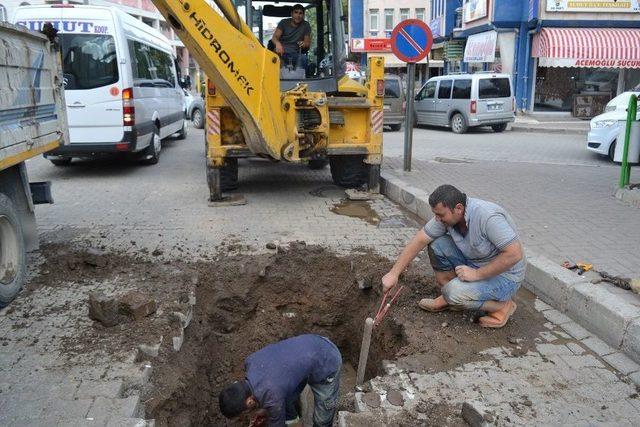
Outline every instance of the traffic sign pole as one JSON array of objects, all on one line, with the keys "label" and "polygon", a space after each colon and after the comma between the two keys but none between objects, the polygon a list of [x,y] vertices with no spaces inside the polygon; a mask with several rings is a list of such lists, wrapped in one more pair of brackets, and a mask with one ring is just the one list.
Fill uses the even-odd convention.
[{"label": "traffic sign pole", "polygon": [[413,106],[414,96],[415,74],[415,63],[407,63],[408,73],[407,82],[406,105],[405,123],[404,142],[404,171],[411,171],[412,150],[413,128]]}]

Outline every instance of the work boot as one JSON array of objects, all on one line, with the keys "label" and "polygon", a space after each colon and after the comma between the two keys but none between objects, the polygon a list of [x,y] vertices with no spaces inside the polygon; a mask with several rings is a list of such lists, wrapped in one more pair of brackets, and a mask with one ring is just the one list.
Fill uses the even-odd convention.
[{"label": "work boot", "polygon": [[418,306],[422,309],[426,311],[433,312],[440,312],[449,309],[449,306],[443,296],[440,296],[434,299],[426,298],[422,299],[418,302]]},{"label": "work boot", "polygon": [[503,308],[495,312],[488,313],[488,315],[479,318],[479,322],[480,326],[488,328],[501,328],[505,326],[511,315],[513,315],[517,308],[517,306],[515,302],[509,299],[508,303],[503,306]]}]

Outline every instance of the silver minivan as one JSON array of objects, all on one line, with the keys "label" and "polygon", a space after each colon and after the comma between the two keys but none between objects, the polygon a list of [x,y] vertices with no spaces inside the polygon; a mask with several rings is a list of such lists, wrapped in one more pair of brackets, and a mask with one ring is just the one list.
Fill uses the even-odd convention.
[{"label": "silver minivan", "polygon": [[458,74],[434,77],[428,80],[415,97],[414,108],[414,124],[419,125],[449,126],[455,133],[465,133],[469,127],[489,126],[496,132],[501,132],[505,130],[509,122],[513,122],[515,118],[515,100],[513,93],[510,76],[507,74],[483,73]]}]

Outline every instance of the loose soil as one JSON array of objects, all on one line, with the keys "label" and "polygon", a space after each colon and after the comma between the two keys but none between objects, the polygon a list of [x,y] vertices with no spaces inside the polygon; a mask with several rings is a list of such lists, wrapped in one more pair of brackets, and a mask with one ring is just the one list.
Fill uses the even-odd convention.
[{"label": "loose soil", "polygon": [[[219,416],[217,394],[224,385],[243,376],[244,358],[267,344],[302,333],[319,333],[332,339],[341,350],[344,362],[340,409],[352,410],[354,384],[364,319],[375,314],[381,301],[380,280],[393,263],[367,250],[341,257],[321,247],[295,242],[267,253],[230,255],[237,249],[222,248],[208,261],[161,260],[148,254],[133,253],[117,254],[58,245],[46,245],[41,251],[46,260],[26,290],[27,294],[44,287],[96,287],[96,283],[108,283],[113,293],[134,289],[147,293],[158,301],[158,312],[142,320],[108,328],[93,321],[93,328],[67,340],[65,346],[70,365],[76,355],[86,355],[97,349],[135,349],[140,344],[162,343],[159,356],[149,359],[154,367],[151,386],[143,397],[147,418],[155,418],[158,426],[217,425],[247,425],[247,419],[230,422]],[[460,312],[425,313],[415,305],[419,298],[438,296],[434,282],[423,263],[417,262],[400,280],[406,286],[380,327],[375,328],[367,370],[367,379],[380,373],[383,360],[395,360],[400,367],[416,372],[433,372],[445,370],[487,357],[478,353],[488,348],[502,346],[523,354],[534,347],[534,340],[545,321],[532,306],[532,295],[523,290],[518,294],[519,310],[504,329],[486,331],[473,322],[473,314]],[[173,352],[171,340],[179,328],[172,312],[186,312],[191,291],[197,296],[193,319],[185,332],[185,342],[180,352]],[[431,408],[433,422],[451,420],[451,414]],[[360,290],[357,283],[372,282],[372,289]]]}]

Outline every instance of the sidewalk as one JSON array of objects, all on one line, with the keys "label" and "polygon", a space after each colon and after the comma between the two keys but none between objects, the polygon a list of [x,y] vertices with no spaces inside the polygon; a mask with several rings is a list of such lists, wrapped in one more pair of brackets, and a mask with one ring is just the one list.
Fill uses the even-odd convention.
[{"label": "sidewalk", "polygon": [[514,131],[527,132],[535,132],[556,133],[585,135],[589,130],[589,120],[578,119],[573,117],[546,115],[537,115],[527,115],[517,116],[514,122],[510,125],[510,129]]},{"label": "sidewalk", "polygon": [[402,172],[402,159],[386,157],[382,172],[396,177],[428,194],[441,184],[448,183],[455,185],[468,195],[496,202],[505,208],[513,217],[519,229],[520,236],[527,247],[559,264],[564,260],[593,263],[596,269],[629,278],[640,278],[640,261],[638,251],[640,244],[640,210],[613,197],[613,186],[620,171],[616,168],[601,168],[547,164],[541,165],[523,163],[489,162],[467,163],[441,163],[413,160],[412,171],[408,173]]}]

